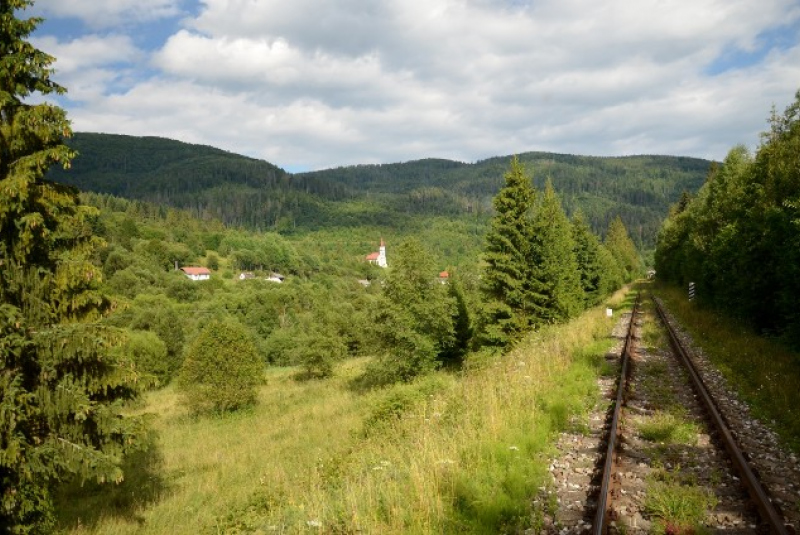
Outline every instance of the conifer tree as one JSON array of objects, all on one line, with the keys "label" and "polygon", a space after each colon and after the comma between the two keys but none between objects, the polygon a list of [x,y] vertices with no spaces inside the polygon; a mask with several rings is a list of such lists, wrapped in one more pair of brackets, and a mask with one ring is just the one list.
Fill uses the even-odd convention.
[{"label": "conifer tree", "polygon": [[596,305],[613,289],[613,261],[600,243],[598,239],[591,230],[582,213],[579,211],[574,214],[572,221],[572,234],[575,246],[574,250],[584,296],[584,307],[590,307]]},{"label": "conifer tree", "polygon": [[31,6],[30,0],[4,0],[0,6],[0,367],[0,524],[13,533],[48,533],[52,525],[51,488],[58,480],[70,474],[109,480],[121,480],[120,457],[134,445],[141,430],[138,420],[121,417],[123,403],[137,395],[135,370],[129,363],[118,360],[110,350],[117,341],[115,333],[97,322],[109,304],[96,288],[102,273],[90,261],[100,241],[92,235],[91,224],[97,212],[79,204],[76,190],[45,181],[44,174],[53,163],[68,167],[73,154],[62,141],[71,131],[64,111],[52,104],[27,104],[26,98],[36,93],[43,95],[64,93],[64,89],[50,80],[52,57],[34,48],[26,39],[41,19],[17,19],[17,11]]},{"label": "conifer tree", "polygon": [[486,238],[484,261],[486,265],[482,281],[482,290],[485,296],[485,302],[481,313],[480,339],[485,345],[507,346],[529,328],[532,304],[529,285],[532,226],[532,216],[535,194],[531,181],[518,159],[513,157],[509,171],[504,175],[505,185],[493,199],[496,214],[492,219]]},{"label": "conifer tree", "polygon": [[576,315],[582,308],[584,301],[571,226],[563,210],[550,180],[548,180],[540,203],[538,203],[533,221],[533,231],[530,256],[530,268],[531,276],[528,282],[535,303],[533,321],[535,326],[563,321]]},{"label": "conifer tree", "polygon": [[641,260],[635,246],[628,233],[627,229],[619,216],[610,222],[605,241],[605,245],[616,261],[622,274],[623,282],[630,282],[639,275],[642,269]]},{"label": "conifer tree", "polygon": [[461,365],[472,341],[473,331],[472,321],[463,283],[460,275],[457,271],[451,270],[447,285],[447,292],[454,302],[452,317],[453,321],[453,342],[440,353],[439,360],[445,365]]}]

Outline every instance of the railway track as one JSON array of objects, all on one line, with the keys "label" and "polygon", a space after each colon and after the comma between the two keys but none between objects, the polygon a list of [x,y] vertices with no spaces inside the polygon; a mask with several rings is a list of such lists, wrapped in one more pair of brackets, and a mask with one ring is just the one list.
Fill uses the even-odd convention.
[{"label": "railway track", "polygon": [[638,299],[632,313],[623,318],[615,330],[619,345],[606,358],[621,378],[607,376],[600,380],[601,400],[578,431],[563,433],[557,445],[561,453],[550,465],[555,485],[538,498],[550,501],[550,514],[545,516],[540,533],[603,535],[607,533],[694,533],[698,530],[740,535],[770,533],[782,535],[796,533],[800,524],[800,465],[795,457],[780,450],[774,436],[746,413],[746,407],[727,391],[722,380],[705,360],[687,348],[686,336],[680,332],[658,302],[643,304]]}]

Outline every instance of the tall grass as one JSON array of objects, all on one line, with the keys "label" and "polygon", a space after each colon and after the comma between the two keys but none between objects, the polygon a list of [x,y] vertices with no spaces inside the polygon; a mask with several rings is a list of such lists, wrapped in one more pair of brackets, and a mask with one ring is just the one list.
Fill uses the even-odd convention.
[{"label": "tall grass", "polygon": [[669,310],[691,334],[694,340],[730,383],[750,405],[755,415],[775,430],[782,440],[795,452],[800,454],[800,355],[780,344],[778,340],[759,336],[741,323],[688,301],[684,290],[673,287],[655,286],[652,292],[663,298]]},{"label": "tall grass", "polygon": [[290,369],[271,369],[257,406],[248,412],[222,418],[191,419],[182,411],[171,388],[150,394],[146,408],[153,416],[157,437],[150,462],[131,467],[130,481],[112,489],[90,486],[65,488],[59,498],[62,531],[73,533],[304,533],[413,533],[446,532],[498,533],[531,525],[534,515],[531,498],[547,483],[547,457],[554,433],[569,425],[572,416],[588,409],[596,393],[596,379],[612,341],[609,337],[613,323],[598,307],[567,325],[550,327],[532,335],[504,357],[475,356],[460,374],[440,372],[415,382],[363,394],[350,387],[366,362],[350,360],[331,380],[296,382]]}]

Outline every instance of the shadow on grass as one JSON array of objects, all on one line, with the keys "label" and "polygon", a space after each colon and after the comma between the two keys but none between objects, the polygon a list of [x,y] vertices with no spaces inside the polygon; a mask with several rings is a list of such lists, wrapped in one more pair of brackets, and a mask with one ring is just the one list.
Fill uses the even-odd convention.
[{"label": "shadow on grass", "polygon": [[163,473],[163,458],[155,443],[155,437],[151,437],[144,449],[128,456],[122,466],[126,479],[120,484],[110,483],[101,484],[94,481],[86,481],[82,482],[78,479],[66,482],[55,491],[56,518],[59,530],[66,530],[77,527],[92,528],[103,518],[116,517],[132,523],[144,524],[143,510],[160,499],[168,488]]}]

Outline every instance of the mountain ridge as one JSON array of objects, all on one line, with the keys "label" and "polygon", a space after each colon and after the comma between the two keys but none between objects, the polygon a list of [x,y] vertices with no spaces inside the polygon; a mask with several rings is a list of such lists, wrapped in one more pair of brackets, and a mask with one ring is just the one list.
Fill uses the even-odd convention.
[{"label": "mountain ridge", "polygon": [[[192,144],[154,136],[134,136],[77,132],[67,143],[79,152],[70,170],[52,169],[47,177],[85,190],[192,210],[199,217],[220,219],[227,224],[288,233],[335,227],[408,225],[413,219],[434,216],[487,219],[492,211],[491,199],[500,187],[512,156],[496,156],[470,163],[440,158],[427,158],[405,162],[352,165],[292,174],[272,163],[205,145]],[[620,215],[640,247],[651,248],[661,222],[683,191],[695,192],[704,181],[712,161],[684,156],[643,155],[617,156],[591,156],[533,151],[517,154],[539,190],[550,178],[568,213],[581,209],[596,232],[602,233],[611,219]]]}]

